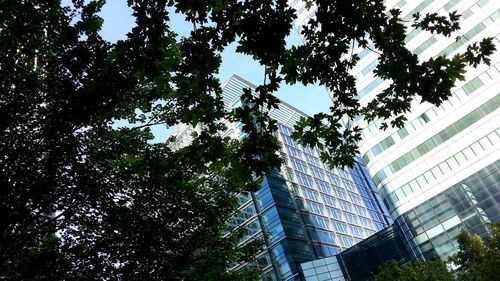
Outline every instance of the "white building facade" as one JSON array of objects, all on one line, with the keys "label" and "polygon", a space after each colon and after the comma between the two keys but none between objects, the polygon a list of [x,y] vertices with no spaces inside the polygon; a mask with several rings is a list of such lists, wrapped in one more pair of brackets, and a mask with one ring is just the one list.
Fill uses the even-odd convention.
[{"label": "white building facade", "polygon": [[[456,236],[462,228],[483,235],[487,234],[487,223],[500,220],[500,54],[498,50],[492,57],[491,64],[468,69],[465,81],[459,81],[452,91],[453,96],[439,107],[426,103],[414,103],[403,128],[379,129],[380,120],[368,124],[363,119],[355,121],[362,129],[362,140],[359,144],[361,154],[377,188],[381,195],[392,218],[403,233],[408,246],[417,257],[430,258],[436,255],[445,258],[456,251]],[[412,28],[408,22],[407,47],[423,60],[442,55],[452,56],[458,52],[463,52],[469,44],[480,40],[485,37],[493,37],[495,46],[500,50],[500,0],[388,0],[384,2],[388,9],[399,8],[405,20],[411,20],[413,13],[437,12],[444,15],[456,10],[461,16],[460,40],[455,41],[455,36],[449,38]],[[388,82],[374,76],[373,71],[376,67],[378,54],[368,49],[355,49],[361,59],[352,72],[357,81],[358,97],[361,104],[365,105],[387,86]],[[302,0],[290,0],[289,4],[299,12],[296,24],[297,30],[301,30],[301,24],[314,16],[314,7],[307,11]]]}]

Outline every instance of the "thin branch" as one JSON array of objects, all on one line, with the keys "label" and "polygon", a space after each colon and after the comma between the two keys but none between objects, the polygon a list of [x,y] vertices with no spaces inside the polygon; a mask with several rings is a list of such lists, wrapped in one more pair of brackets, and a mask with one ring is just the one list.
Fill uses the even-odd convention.
[{"label": "thin branch", "polygon": [[141,129],[147,127],[163,124],[165,124],[168,122],[164,120],[160,120],[158,121],[153,123],[149,122],[143,125],[138,126],[130,128],[130,130],[136,130]]},{"label": "thin branch", "polygon": [[353,55],[354,49],[355,40],[353,37],[351,45],[351,52],[349,60],[349,63],[351,63]]},{"label": "thin branch", "polygon": [[377,54],[381,55],[383,54],[379,52],[375,50],[374,50],[368,46],[366,48],[373,52],[377,53]]},{"label": "thin branch", "polygon": [[[67,208],[59,214],[58,215],[43,223],[39,226],[31,233],[29,234],[35,233],[52,223],[54,222],[63,216],[70,208],[69,207]],[[73,200],[72,205],[74,202]]]}]

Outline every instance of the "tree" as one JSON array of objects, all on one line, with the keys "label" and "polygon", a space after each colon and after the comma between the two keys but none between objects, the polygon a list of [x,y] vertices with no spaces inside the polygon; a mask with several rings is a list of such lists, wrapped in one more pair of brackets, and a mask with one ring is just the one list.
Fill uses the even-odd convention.
[{"label": "tree", "polygon": [[378,273],[374,277],[374,281],[447,281],[453,281],[453,275],[448,270],[445,262],[438,260],[410,262],[400,265],[397,261],[393,260],[386,262]]},{"label": "tree", "polygon": [[482,281],[498,280],[500,275],[500,223],[497,222],[489,225],[491,237],[483,238],[476,234],[471,234],[463,231],[458,235],[457,240],[459,244],[459,251],[449,259],[457,268],[457,280]]},{"label": "tree", "polygon": [[[336,164],[350,164],[356,148],[352,141],[360,138],[357,127],[341,132],[337,121],[344,115],[352,117],[362,112],[368,118],[398,116],[392,124],[399,125],[412,99],[419,94],[423,100],[439,104],[448,96],[454,81],[460,78],[466,64],[488,63],[488,57],[494,50],[490,38],[471,46],[467,52],[450,59],[438,58],[421,62],[404,47],[404,27],[396,9],[386,16],[382,1],[317,1],[317,17],[305,29],[307,44],[287,49],[284,38],[290,33],[294,12],[284,0],[220,1],[128,0],[137,23],[125,39],[115,43],[107,42],[99,34],[103,20],[97,15],[105,0],[73,0],[71,7],[65,7],[57,0],[3,0],[0,11],[0,233],[0,278],[7,280],[165,280],[246,280],[256,272],[238,273],[225,271],[230,263],[248,260],[255,251],[255,245],[237,248],[241,231],[230,232],[226,223],[237,207],[237,194],[258,189],[258,176],[280,165],[276,152],[278,145],[273,135],[276,125],[264,112],[279,105],[273,94],[281,81],[308,84],[318,82],[331,90],[336,98],[331,111],[299,123],[297,136],[304,144],[328,148],[322,158]],[[238,51],[252,56],[266,68],[266,77],[253,96],[248,89],[242,95],[245,106],[230,110],[224,108],[217,74],[223,49],[236,40]],[[354,79],[347,71],[358,61],[356,54],[344,59],[354,41],[366,47],[369,38],[382,54],[376,75],[393,81],[392,86],[366,108],[360,108],[355,98]],[[200,126],[201,130],[185,148],[173,152],[166,143],[152,144],[151,125],[171,127],[179,123]],[[445,17],[432,14],[415,20],[419,28],[449,36],[456,28],[456,14]],[[178,39],[168,25],[171,9],[183,14],[194,27],[189,36]],[[224,120],[242,123],[248,138],[237,140],[221,137],[225,129]],[[116,120],[126,120],[131,126],[115,127]],[[406,65],[406,72],[401,72],[401,65]]]},{"label": "tree", "polygon": [[[0,128],[0,216],[0,279],[12,280],[245,280],[254,276],[255,272],[226,272],[229,263],[247,261],[255,251],[255,245],[250,244],[240,249],[235,249],[242,231],[230,232],[226,223],[237,207],[236,194],[256,190],[259,182],[252,178],[277,162],[277,157],[266,152],[275,148],[276,144],[270,133],[249,139],[257,133],[254,123],[247,124],[248,117],[255,115],[250,106],[231,112],[224,112],[218,82],[213,75],[219,64],[217,57],[212,55],[212,46],[204,45],[205,31],[195,30],[191,37],[178,42],[167,26],[169,1],[131,1],[137,24],[123,41],[112,44],[102,39],[98,32],[102,23],[97,13],[105,1],[73,1],[73,7],[62,7],[60,1],[3,1],[0,13]],[[151,144],[150,126],[160,124],[171,126],[180,122],[195,125],[202,122],[204,128],[189,147],[172,152],[167,143]],[[220,120],[230,117],[237,121],[241,119],[249,136],[248,140],[238,141],[218,136],[216,132],[223,129]],[[126,120],[132,125],[119,128],[114,127],[115,120]]]}]

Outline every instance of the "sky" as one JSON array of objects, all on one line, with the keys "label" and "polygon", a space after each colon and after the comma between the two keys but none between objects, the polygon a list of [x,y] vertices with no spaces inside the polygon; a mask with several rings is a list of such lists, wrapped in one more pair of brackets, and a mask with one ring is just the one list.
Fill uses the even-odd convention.
[{"label": "sky", "polygon": [[[306,113],[311,115],[320,112],[328,111],[331,102],[325,88],[317,86],[289,85],[283,83],[280,88],[275,94],[280,99],[296,107]],[[228,79],[231,75],[236,74],[242,77],[252,83],[258,85],[263,82],[264,74],[264,67],[260,65],[250,57],[242,54],[236,53],[236,44],[231,44],[222,54],[222,64],[219,72],[218,77],[222,83]],[[108,0],[101,12],[101,17],[105,20],[101,32],[103,38],[112,42],[125,38],[126,34],[130,31],[135,24],[134,19],[131,14],[132,10],[127,5],[126,0]],[[192,25],[184,21],[184,16],[172,13],[170,25],[172,29],[180,36],[187,35],[191,29]],[[163,141],[172,130],[162,130],[158,127],[152,129],[157,141]],[[301,40],[297,32],[293,29],[290,35],[287,39],[287,44],[292,45],[300,44]]]}]

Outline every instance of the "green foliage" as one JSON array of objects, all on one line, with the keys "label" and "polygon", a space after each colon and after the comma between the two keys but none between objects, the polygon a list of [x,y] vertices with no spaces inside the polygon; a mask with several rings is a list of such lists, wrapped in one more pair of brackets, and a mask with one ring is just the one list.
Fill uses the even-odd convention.
[{"label": "green foliage", "polygon": [[423,262],[419,261],[415,262],[410,262],[400,265],[396,260],[391,260],[383,265],[381,269],[374,277],[375,281],[453,281],[453,275],[448,270],[445,262],[439,260],[435,260]]},{"label": "green foliage", "polygon": [[[361,138],[361,129],[349,124],[343,129],[339,124],[342,118],[354,119],[362,114],[368,122],[381,118],[382,122],[382,129],[392,126],[402,127],[406,120],[405,115],[410,109],[412,101],[426,102],[439,105],[451,95],[450,91],[456,81],[463,79],[466,65],[471,65],[475,67],[480,63],[489,63],[489,57],[495,49],[490,37],[470,45],[467,51],[452,57],[438,57],[422,61],[405,46],[406,30],[406,21],[402,18],[400,9],[392,9],[387,14],[382,0],[368,1],[318,0],[308,2],[307,8],[314,2],[317,8],[316,16],[303,27],[302,34],[306,41],[304,45],[290,48],[287,52],[287,58],[281,71],[285,81],[292,84],[298,81],[306,85],[316,83],[326,87],[335,100],[329,114],[318,114],[303,121],[296,125],[295,137],[303,144],[321,147],[323,142],[326,149],[321,158],[335,165],[351,165],[353,160],[349,156],[357,151],[356,142]],[[355,79],[350,73],[360,58],[353,51],[356,44],[369,49],[379,54],[375,75],[390,82],[387,88],[364,107],[358,103]],[[459,16],[455,11],[445,15],[433,13],[424,15],[416,14],[413,19],[412,26],[435,34],[434,36],[450,36],[459,29]]]},{"label": "green foliage", "polygon": [[485,281],[498,280],[500,273],[500,223],[499,222],[489,225],[489,228],[491,237],[483,238],[476,234],[470,234],[464,231],[459,234],[457,238],[459,245],[459,251],[453,256],[448,259],[456,266],[457,278],[458,281]]},{"label": "green foliage", "polygon": [[[343,131],[339,123],[344,115],[352,118],[363,113],[367,119],[397,117],[394,125],[400,125],[414,97],[438,104],[447,97],[454,82],[462,77],[465,65],[486,62],[495,48],[488,39],[470,47],[467,53],[450,59],[442,58],[421,62],[404,47],[405,28],[396,9],[386,16],[382,1],[317,1],[317,17],[304,28],[305,45],[288,48],[284,40],[291,30],[294,13],[285,0],[195,0],[129,0],[136,23],[125,39],[114,43],[106,41],[98,34],[103,22],[98,14],[105,0],[73,0],[71,7],[62,7],[60,0],[4,0],[0,11],[0,203],[0,280],[251,280],[258,271],[226,272],[230,264],[249,260],[259,248],[258,243],[237,247],[242,231],[230,232],[226,223],[237,208],[236,194],[257,190],[260,183],[253,179],[280,165],[277,140],[272,136],[277,124],[264,112],[279,105],[273,94],[282,82],[310,84],[318,82],[328,88],[336,99],[329,113],[320,114],[298,123],[296,136],[302,143],[326,148],[322,158],[332,164],[351,164],[361,132],[356,126]],[[216,77],[224,48],[237,41],[237,50],[251,56],[266,68],[266,78],[253,97],[247,89],[242,97],[245,106],[230,110],[224,109],[219,81]],[[355,79],[348,72],[360,58],[350,51],[355,41],[366,47],[370,39],[381,54],[376,75],[394,81],[375,101],[361,109],[356,99]],[[191,144],[172,152],[168,143],[152,144],[151,126],[170,127],[180,123],[200,127]],[[449,20],[434,15],[418,22],[420,28],[443,34],[455,29],[453,14]],[[173,9],[183,14],[194,27],[188,36],[179,39],[169,25],[170,13]],[[223,120],[241,122],[248,138],[236,140],[220,137],[226,129]],[[127,120],[131,126],[116,127],[116,120]]]},{"label": "green foliage", "polygon": [[449,37],[452,32],[459,30],[459,21],[460,15],[455,11],[448,14],[448,16],[443,16],[436,13],[432,13],[426,14],[421,20],[421,14],[417,13],[413,15],[414,19],[412,26],[416,28],[420,28],[428,31],[432,33],[442,34]]},{"label": "green foliage", "polygon": [[[222,38],[212,46],[210,27],[194,29],[190,37],[178,40],[168,26],[169,15],[167,7],[177,3],[180,11],[184,2],[158,1],[130,1],[137,24],[124,39],[115,43],[106,42],[98,33],[102,24],[98,13],[105,1],[74,1],[72,7],[62,7],[59,1],[3,1],[0,13],[0,186],[0,234],[0,279],[5,280],[243,280],[253,279],[259,271],[227,272],[229,264],[249,260],[260,248],[259,242],[236,247],[243,232],[230,230],[226,223],[237,207],[237,194],[258,189],[258,182],[253,177],[280,163],[274,152],[278,145],[270,132],[275,129],[260,108],[248,107],[228,113],[223,107],[219,80],[214,77],[221,60],[214,52],[230,42]],[[203,128],[191,145],[173,152],[166,143],[151,144],[150,125],[172,126],[181,122],[195,126],[203,122]],[[225,130],[220,120],[231,119],[242,122],[250,137],[242,142],[220,137],[216,133]],[[213,6],[197,6],[185,9],[197,24],[206,22],[206,14]],[[116,128],[115,120],[129,120],[131,127]],[[219,12],[224,3],[218,1],[216,5]],[[262,99],[257,98],[254,103],[262,105]]]}]

